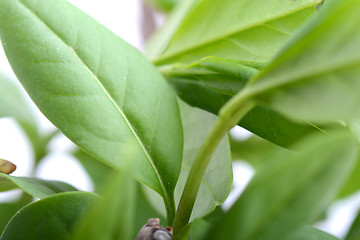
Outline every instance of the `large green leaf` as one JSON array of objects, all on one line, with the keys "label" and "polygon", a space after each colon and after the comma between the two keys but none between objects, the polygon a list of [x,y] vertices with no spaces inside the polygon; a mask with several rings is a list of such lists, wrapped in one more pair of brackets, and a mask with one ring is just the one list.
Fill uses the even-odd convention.
[{"label": "large green leaf", "polygon": [[192,1],[187,14],[184,14],[181,22],[175,34],[170,31],[163,45],[157,47],[157,51],[153,54],[155,63],[161,65],[178,62],[189,63],[207,56],[212,56],[254,61],[268,62],[284,42],[309,16],[315,12],[315,5],[322,1],[320,0],[299,0],[295,1],[281,0],[230,0],[226,1],[210,0],[203,0],[201,1]]},{"label": "large green leaf", "polygon": [[133,158],[137,171],[136,178],[161,194],[169,210],[173,211],[173,192],[180,172],[182,152],[182,130],[177,103],[173,93],[160,74],[140,53],[94,20],[64,0],[41,1],[23,0],[0,0],[0,34],[6,54],[17,76],[33,100],[44,114],[68,137],[82,148],[97,158],[116,168],[123,168],[125,163],[123,156],[129,147],[135,146],[137,150]]},{"label": "large green leaf", "polygon": [[82,218],[91,210],[95,203],[99,201],[100,198],[95,194],[86,192],[74,192],[70,193],[62,193],[51,196],[30,204],[18,211],[8,224],[0,238],[2,240],[47,240],[51,239],[56,240],[60,240],[69,239],[71,233],[78,222]]},{"label": "large green leaf", "polygon": [[8,202],[4,202],[0,203],[0,236],[7,224],[10,220],[16,213],[19,209],[32,202],[33,198],[33,197],[25,193],[23,193],[20,198],[15,200],[16,201]]},{"label": "large green leaf", "polygon": [[28,177],[19,177],[11,176],[6,174],[0,173],[0,191],[7,191],[11,189],[18,188],[22,189],[25,192],[33,196],[41,199],[42,198],[58,193],[72,191],[77,191],[77,189],[70,185],[64,182],[48,180],[44,180],[36,178]]},{"label": "large green leaf", "polygon": [[259,170],[243,193],[234,205],[216,225],[210,233],[207,239],[235,239],[260,240],[287,239],[286,236],[293,233],[304,224],[310,224],[319,217],[332,199],[333,199],[351,171],[356,159],[357,148],[355,139],[347,134],[339,133],[334,133],[330,135],[326,135],[311,137],[301,146],[297,146],[298,153],[286,152],[274,158]]},{"label": "large green leaf", "polygon": [[[191,217],[191,220],[202,217],[215,209],[215,207],[225,201],[230,192],[232,185],[232,164],[228,137],[226,136],[220,143],[211,160],[207,168],[204,176],[202,180]],[[206,112],[189,106],[186,103],[180,102],[180,106],[184,132],[184,149],[182,165],[182,169],[175,192],[176,200],[180,200],[181,195],[188,176],[189,172],[197,154],[203,142],[212,128],[217,118],[215,115]]]},{"label": "large green leaf", "polygon": [[[262,68],[263,64],[258,62],[240,61],[236,60],[211,57],[206,58],[195,62],[188,66],[178,65],[172,66],[169,70],[167,66],[161,70],[167,75],[169,81],[177,92],[178,96],[192,106],[198,107],[212,113],[217,114],[222,106],[233,96],[243,88],[249,78],[255,74]],[[294,122],[273,110],[262,105],[258,105],[247,114],[238,124],[259,136],[283,147],[287,147],[300,140],[312,132],[319,131],[319,127],[313,125],[308,123],[304,124]]]},{"label": "large green leaf", "polygon": [[357,11],[360,6],[360,0],[333,0],[324,5],[321,9],[319,14],[310,21],[292,38],[274,61],[258,75],[253,80],[249,90],[251,94],[255,94],[258,99],[286,115],[298,120],[318,122],[328,122],[334,120],[340,120],[351,119],[358,114],[360,99],[360,83],[359,79],[360,73],[360,50],[359,46],[360,38],[360,16]]},{"label": "large green leaf", "polygon": [[73,240],[81,240],[85,239],[90,240],[96,240],[100,239],[105,240],[133,240],[135,235],[134,226],[136,195],[136,183],[133,178],[131,169],[125,169],[127,170],[120,173],[117,171],[113,170],[109,173],[107,181],[102,190],[103,201],[99,202],[92,212],[79,225],[71,238]]}]

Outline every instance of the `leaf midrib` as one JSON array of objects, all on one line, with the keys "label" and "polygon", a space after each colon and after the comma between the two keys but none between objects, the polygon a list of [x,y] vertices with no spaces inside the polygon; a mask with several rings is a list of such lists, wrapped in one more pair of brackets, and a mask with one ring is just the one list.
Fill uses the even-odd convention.
[{"label": "leaf midrib", "polygon": [[[167,59],[175,57],[178,55],[183,54],[186,52],[192,51],[193,50],[210,44],[230,37],[241,32],[248,30],[252,28],[258,27],[274,20],[290,15],[294,13],[305,9],[315,5],[316,4],[321,2],[322,1],[318,0],[317,1],[292,10],[293,11],[284,12],[283,14],[279,14],[275,16],[262,20],[264,21],[255,22],[247,26],[244,26],[240,28],[235,29],[223,35],[217,37],[211,38],[206,41],[201,42],[185,48],[165,54],[156,58],[152,59],[152,62],[157,66],[159,61],[161,66],[161,62]],[[166,45],[163,51],[166,51],[168,45],[172,40],[172,39],[169,41],[167,41],[167,47]]]},{"label": "leaf midrib", "polygon": [[147,158],[155,172],[160,184],[167,202],[171,205],[171,202],[163,182],[159,173],[155,165],[153,160],[149,154],[146,150],[146,149],[140,138],[139,138],[130,122],[122,111],[116,103],[115,101],[107,90],[98,78],[89,68],[77,54],[75,50],[70,46],[61,38],[34,12],[22,2],[18,0],[19,4],[20,4],[32,14],[34,18],[35,18],[50,32],[68,48],[80,62],[83,66],[87,72],[89,72],[92,77],[94,78],[106,95],[111,102],[119,112],[125,121],[127,125],[135,137],[139,144],[141,148],[144,152]]}]

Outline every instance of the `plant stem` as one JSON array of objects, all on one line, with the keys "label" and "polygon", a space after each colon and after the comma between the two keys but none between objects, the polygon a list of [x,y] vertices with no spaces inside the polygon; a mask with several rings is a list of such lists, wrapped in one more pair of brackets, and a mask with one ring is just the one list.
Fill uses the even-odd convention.
[{"label": "plant stem", "polygon": [[220,111],[219,116],[214,126],[205,140],[199,151],[188,176],[175,217],[173,225],[174,235],[175,237],[189,221],[191,214],[203,176],[213,154],[221,140],[230,129],[255,105],[250,99],[250,96],[244,90],[232,98]]}]

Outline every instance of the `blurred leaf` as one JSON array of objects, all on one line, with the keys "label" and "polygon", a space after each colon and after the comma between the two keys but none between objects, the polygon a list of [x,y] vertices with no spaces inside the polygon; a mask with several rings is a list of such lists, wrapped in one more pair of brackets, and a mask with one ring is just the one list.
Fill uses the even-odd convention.
[{"label": "blurred leaf", "polygon": [[77,189],[70,185],[66,183],[58,181],[44,180],[36,178],[30,177],[19,177],[11,176],[6,174],[0,173],[0,191],[7,191],[12,189],[19,188],[34,197],[40,198],[44,198],[57,193],[72,191],[77,191]]},{"label": "blurred leaf", "polygon": [[[96,193],[102,193],[100,189],[106,187],[106,179],[108,175],[112,172],[112,169],[103,163],[92,157],[90,155],[79,149],[77,149],[73,154],[82,164],[92,180],[95,186]],[[141,188],[138,182],[137,186],[135,214],[135,218],[134,229],[138,230],[146,223],[148,219],[153,218],[160,218],[161,222],[165,223],[166,219],[154,209],[148,201]],[[163,204],[161,198],[160,200],[161,204]]]},{"label": "blurred leaf", "polygon": [[177,3],[178,2],[182,0],[147,0],[145,1],[157,8],[165,12],[168,12],[172,10],[173,8]]},{"label": "blurred leaf", "polygon": [[286,236],[293,233],[304,224],[311,224],[324,210],[335,196],[355,164],[357,149],[355,140],[347,134],[338,132],[331,135],[312,136],[303,144],[296,148],[300,153],[285,152],[270,161],[259,170],[241,196],[233,206],[208,234],[208,239],[236,239],[259,240],[287,239]]},{"label": "blurred leaf", "polygon": [[97,192],[104,186],[104,182],[106,177],[112,170],[112,168],[104,163],[99,161],[85,152],[80,149],[75,149],[77,150],[73,152],[73,154],[79,161],[85,169],[86,171],[89,175],[94,185],[95,189],[96,193]]},{"label": "blurred leaf", "polygon": [[360,29],[359,25],[360,19],[358,12],[360,5],[360,0],[333,0],[324,5],[316,16],[298,31],[281,51],[272,63],[253,79],[249,87],[249,94],[254,95],[260,101],[282,113],[299,121],[308,121],[320,123],[325,123],[333,121],[351,119],[357,116],[360,102],[360,83],[358,79],[360,75]]},{"label": "blurred leaf", "polygon": [[105,199],[98,203],[95,208],[79,225],[76,229],[71,239],[74,240],[81,240],[85,239],[90,240],[96,240],[100,239],[105,240],[133,240],[136,234],[134,230],[136,190],[136,183],[133,179],[133,174],[131,169],[125,169],[127,170],[120,173],[114,170],[110,173],[105,185],[104,186],[102,195]]},{"label": "blurred leaf", "polygon": [[11,202],[4,202],[0,203],[0,236],[9,221],[15,214],[18,210],[28,204],[32,202],[33,197],[27,194],[28,193],[23,193],[20,198],[15,201]]},{"label": "blurred leaf", "polygon": [[161,75],[147,59],[135,49],[104,27],[65,0],[48,1],[44,0],[35,1],[29,0],[0,0],[0,33],[5,52],[14,71],[33,100],[50,121],[74,142],[93,156],[120,170],[126,164],[122,159],[129,146],[137,146],[137,151],[134,157],[137,179],[154,189],[163,197],[169,213],[174,212],[173,192],[180,172],[182,151],[182,138],[181,121],[175,96]]},{"label": "blurred leaf", "polygon": [[[291,34],[311,15],[315,12],[315,5],[322,0],[299,0],[295,1],[283,0],[269,0],[264,2],[263,0],[230,0],[226,1],[210,0],[202,1],[189,1],[188,7],[180,17],[174,17],[176,24],[176,31],[163,30],[168,34],[161,34],[165,39],[162,44],[152,45],[152,51],[149,55],[156,58],[152,61],[158,65],[170,64],[175,62],[190,63],[207,56],[212,56],[253,61],[268,62]],[[169,25],[174,23],[169,22]]]},{"label": "blurred leaf", "polygon": [[331,235],[317,229],[313,227],[308,225],[304,225],[298,229],[292,234],[291,235],[286,237],[286,240],[339,240],[339,239]]},{"label": "blurred leaf", "polygon": [[345,236],[345,240],[360,240],[360,215],[359,212],[356,218],[353,222],[351,227],[350,228],[349,233],[348,231],[346,238]]},{"label": "blurred leaf", "polygon": [[[251,164],[254,168],[258,169],[260,167],[269,160],[269,155],[275,152],[277,153],[282,152],[288,151],[287,150],[276,145],[259,137],[253,134],[252,136],[245,140],[238,140],[233,137],[230,137],[231,153],[233,160],[242,160],[246,161]],[[261,151],[258,150],[261,149]]]},{"label": "blurred leaf", "polygon": [[40,135],[36,121],[33,113],[29,105],[24,98],[23,94],[20,91],[18,86],[2,73],[0,71],[0,117],[10,117],[14,118],[22,128],[29,139],[32,145],[36,161],[39,160],[46,155],[46,151],[45,146],[47,143]]},{"label": "blurred leaf", "polygon": [[[202,217],[215,209],[215,207],[225,201],[231,190],[232,184],[232,164],[228,137],[226,136],[220,143],[211,160],[207,168],[200,187],[195,203],[193,211],[191,216],[191,220]],[[182,169],[175,192],[175,197],[177,204],[180,199],[187,177],[197,154],[203,142],[212,128],[217,118],[216,116],[196,108],[189,107],[186,103],[180,102],[180,106],[184,132],[184,149],[182,165]]]},{"label": "blurred leaf", "polygon": [[50,240],[61,240],[68,239],[74,228],[81,218],[84,217],[99,199],[97,195],[87,192],[72,192],[70,193],[62,193],[51,196],[30,204],[18,211],[6,227],[0,238],[2,240]]},{"label": "blurred leaf", "polygon": [[356,192],[360,190],[360,156],[358,156],[356,164],[353,168],[353,170],[351,174],[349,175],[347,180],[343,187],[341,189],[337,197],[339,198],[343,198],[355,193]]}]

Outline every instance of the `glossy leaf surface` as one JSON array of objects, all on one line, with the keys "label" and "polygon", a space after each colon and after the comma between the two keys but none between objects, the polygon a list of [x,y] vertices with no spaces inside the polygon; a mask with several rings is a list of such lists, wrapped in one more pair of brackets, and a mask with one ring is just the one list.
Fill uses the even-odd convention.
[{"label": "glossy leaf surface", "polygon": [[[215,207],[225,201],[230,192],[232,185],[232,164],[228,136],[225,136],[220,143],[211,160],[206,170],[195,202],[194,209],[191,216],[191,220],[202,217],[215,209]],[[189,172],[197,154],[201,146],[214,124],[217,118],[216,116],[199,109],[193,108],[182,102],[180,102],[180,106],[184,132],[184,149],[182,167],[182,171],[175,192],[175,198],[177,202],[179,201]]]},{"label": "glossy leaf surface", "polygon": [[208,235],[208,239],[235,239],[258,240],[271,240],[294,233],[302,224],[312,224],[328,205],[335,196],[354,166],[356,159],[357,149],[355,140],[347,134],[338,134],[316,136],[308,139],[306,143],[296,148],[300,153],[287,152],[277,156],[271,160],[259,170],[238,200]]},{"label": "glossy leaf surface", "polygon": [[57,193],[72,191],[77,191],[77,189],[70,185],[66,183],[58,181],[44,180],[38,178],[26,177],[19,177],[11,176],[1,173],[0,174],[0,191],[7,191],[11,189],[18,188],[22,189],[25,192],[29,194],[34,197],[40,198],[44,198]]},{"label": "glossy leaf surface", "polygon": [[300,30],[290,41],[273,62],[256,77],[250,86],[250,92],[255,93],[258,99],[286,115],[301,121],[324,122],[329,122],[333,120],[341,120],[352,119],[358,115],[360,99],[359,91],[360,87],[360,50],[359,46],[360,38],[360,16],[357,10],[360,6],[360,0],[334,0],[324,4],[319,13]]},{"label": "glossy leaf surface", "polygon": [[64,193],[51,196],[30,204],[18,211],[8,224],[0,238],[2,240],[50,240],[48,239],[61,240],[68,239],[71,233],[78,222],[82,218],[91,210],[94,205],[100,199],[96,194],[85,192],[74,192],[70,193]]},{"label": "glossy leaf surface", "polygon": [[158,45],[154,55],[154,62],[158,65],[168,64],[177,62],[190,63],[207,56],[212,56],[253,61],[268,62],[290,35],[311,15],[315,12],[314,5],[322,1],[314,0],[299,0],[295,1],[281,0],[282,1],[272,0],[265,1],[259,0],[231,0],[225,1],[207,0],[205,1],[192,1],[187,14],[184,14],[181,23],[174,34],[170,31],[163,45]]},{"label": "glossy leaf surface", "polygon": [[124,168],[123,154],[130,147],[136,146],[137,150],[132,160],[136,162],[137,179],[151,187],[162,195],[167,206],[172,209],[173,193],[180,170],[182,151],[182,135],[180,118],[176,101],[173,93],[160,74],[140,53],[94,20],[64,0],[45,1],[17,0],[0,0],[0,32],[5,51],[14,71],[33,100],[44,114],[68,137],[82,148],[97,158],[116,168]]}]

